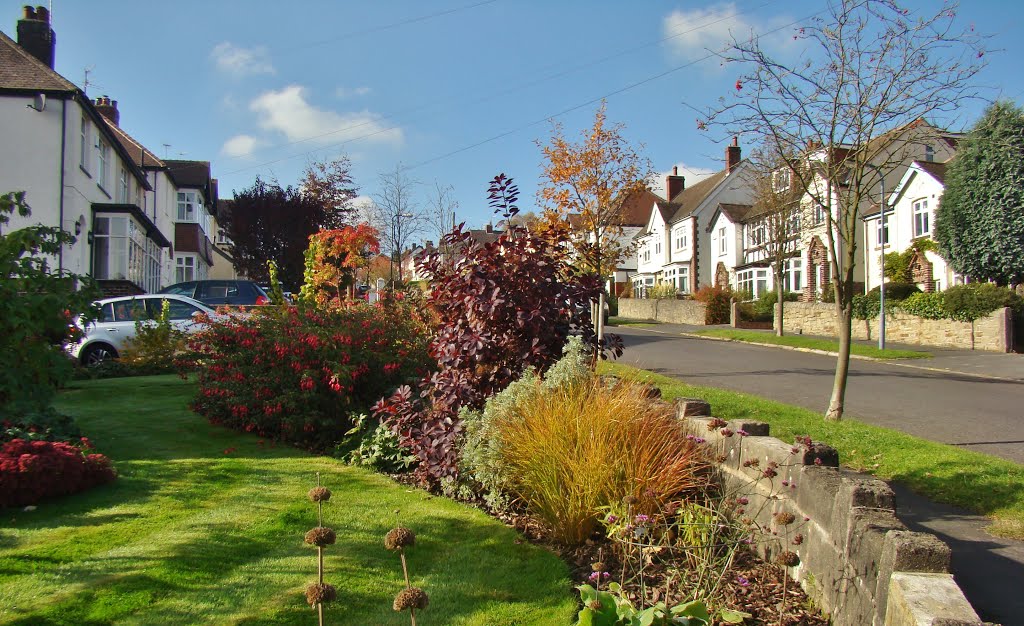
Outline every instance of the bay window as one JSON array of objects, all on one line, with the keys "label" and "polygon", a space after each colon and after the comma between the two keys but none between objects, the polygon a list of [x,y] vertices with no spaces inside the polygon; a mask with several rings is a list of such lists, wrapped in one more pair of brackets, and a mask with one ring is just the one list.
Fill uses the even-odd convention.
[{"label": "bay window", "polygon": [[161,249],[158,244],[147,237],[145,229],[132,217],[125,215],[108,215],[98,214],[95,218],[93,226],[93,277],[98,280],[127,280],[148,291],[157,291],[160,285],[160,267]]}]

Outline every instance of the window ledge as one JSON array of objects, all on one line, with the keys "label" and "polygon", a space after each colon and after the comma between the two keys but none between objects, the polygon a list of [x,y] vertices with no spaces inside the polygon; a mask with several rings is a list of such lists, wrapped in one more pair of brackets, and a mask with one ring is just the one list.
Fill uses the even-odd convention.
[{"label": "window ledge", "polygon": [[103,186],[99,183],[97,183],[97,187],[108,199],[112,199],[112,197],[109,192],[106,191]]},{"label": "window ledge", "polygon": [[85,167],[80,164],[79,167],[80,171],[86,175],[87,177],[91,179],[92,177],[90,173]]}]

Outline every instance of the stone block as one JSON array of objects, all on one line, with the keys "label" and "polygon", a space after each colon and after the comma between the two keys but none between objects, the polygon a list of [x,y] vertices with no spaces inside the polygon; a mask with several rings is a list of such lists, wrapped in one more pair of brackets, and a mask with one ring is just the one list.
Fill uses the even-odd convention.
[{"label": "stone block", "polygon": [[836,468],[812,466],[804,466],[798,475],[795,496],[797,506],[804,514],[825,528],[830,528],[830,519],[835,506],[835,500],[843,477]]},{"label": "stone block", "polygon": [[700,399],[688,398],[679,398],[675,400],[676,410],[676,414],[679,419],[700,416],[711,416],[711,408],[710,403]]},{"label": "stone block", "polygon": [[891,577],[883,626],[932,626],[938,619],[952,620],[956,623],[979,624],[981,621],[950,574],[896,572]]},{"label": "stone block", "polygon": [[948,573],[952,551],[946,544],[931,534],[914,532],[901,529],[895,529],[886,533],[878,566],[876,594],[879,612],[877,616],[879,623],[883,616],[880,612],[887,607],[887,597],[891,588],[891,578],[894,572]]},{"label": "stone block", "polygon": [[769,424],[764,422],[751,420],[733,420],[729,422],[728,427],[737,432],[741,429],[750,436],[769,436],[770,432],[770,428]]},{"label": "stone block", "polygon": [[885,509],[891,511],[895,511],[895,497],[891,488],[883,481],[871,478],[863,477],[843,476],[835,501],[829,526],[830,532],[836,537],[844,537],[848,530],[850,518],[850,511],[856,508]]},{"label": "stone block", "polygon": [[810,447],[800,445],[801,451],[800,462],[804,465],[815,465],[831,467],[839,467],[839,458],[838,451],[833,447],[823,443],[813,441]]}]

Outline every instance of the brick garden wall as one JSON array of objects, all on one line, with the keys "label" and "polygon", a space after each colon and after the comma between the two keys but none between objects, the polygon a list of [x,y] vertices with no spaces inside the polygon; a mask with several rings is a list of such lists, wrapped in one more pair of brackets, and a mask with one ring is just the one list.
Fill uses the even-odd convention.
[{"label": "brick garden wall", "polygon": [[[796,552],[800,562],[789,570],[818,605],[831,616],[833,626],[919,626],[944,617],[946,624],[980,624],[980,620],[949,573],[950,548],[931,534],[909,531],[896,516],[894,491],[883,481],[838,468],[838,455],[833,448],[816,443],[812,448],[790,444],[769,436],[768,425],[760,422],[730,422],[726,427],[734,433],[742,428],[749,436],[723,435],[720,428],[708,429],[712,417],[683,417],[689,412],[684,401],[678,401],[677,413],[690,429],[718,449],[721,476],[731,495],[748,498],[744,513],[754,518],[765,533],[765,541],[756,542],[763,557],[774,561],[784,551]],[[781,511],[793,514],[794,522],[779,525]],[[766,480],[762,473],[774,462],[777,476]]]},{"label": "brick garden wall", "polygon": [[695,325],[705,325],[706,305],[693,300],[653,299],[620,298],[618,302],[618,315],[623,318],[639,320],[653,320],[664,323],[671,323]]},{"label": "brick garden wall", "polygon": [[[1013,346],[1011,309],[1003,308],[972,323],[947,320],[930,320],[900,312],[886,314],[886,340],[899,343],[1001,352],[1010,352]],[[834,305],[829,303],[786,302],[784,312],[784,332],[789,333],[828,336],[836,336],[836,318]],[[854,339],[877,340],[878,318],[869,320],[854,320],[852,330]]]}]

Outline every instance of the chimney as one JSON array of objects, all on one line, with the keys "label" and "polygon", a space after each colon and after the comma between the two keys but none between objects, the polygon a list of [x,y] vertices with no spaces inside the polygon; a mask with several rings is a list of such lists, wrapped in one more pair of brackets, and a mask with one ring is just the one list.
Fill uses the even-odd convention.
[{"label": "chimney", "polygon": [[30,54],[52,69],[54,68],[55,48],[55,34],[49,23],[49,12],[46,7],[40,6],[34,9],[30,6],[25,6],[23,19],[19,20],[17,24],[17,40],[19,45]]},{"label": "chimney", "polygon": [[119,112],[117,106],[117,101],[112,101],[108,96],[104,95],[94,100],[93,103],[98,112],[115,126],[119,126]]},{"label": "chimney", "polygon": [[726,152],[726,161],[728,173],[731,173],[734,168],[741,162],[741,149],[738,145],[738,137],[734,137],[732,145],[728,146]]},{"label": "chimney", "polygon": [[671,201],[676,196],[685,188],[685,177],[678,175],[678,166],[673,166],[672,174],[666,177],[666,188],[667,200]]},{"label": "chimney", "polygon": [[493,233],[493,227],[492,223],[488,222],[485,228],[485,232],[488,233]]}]

